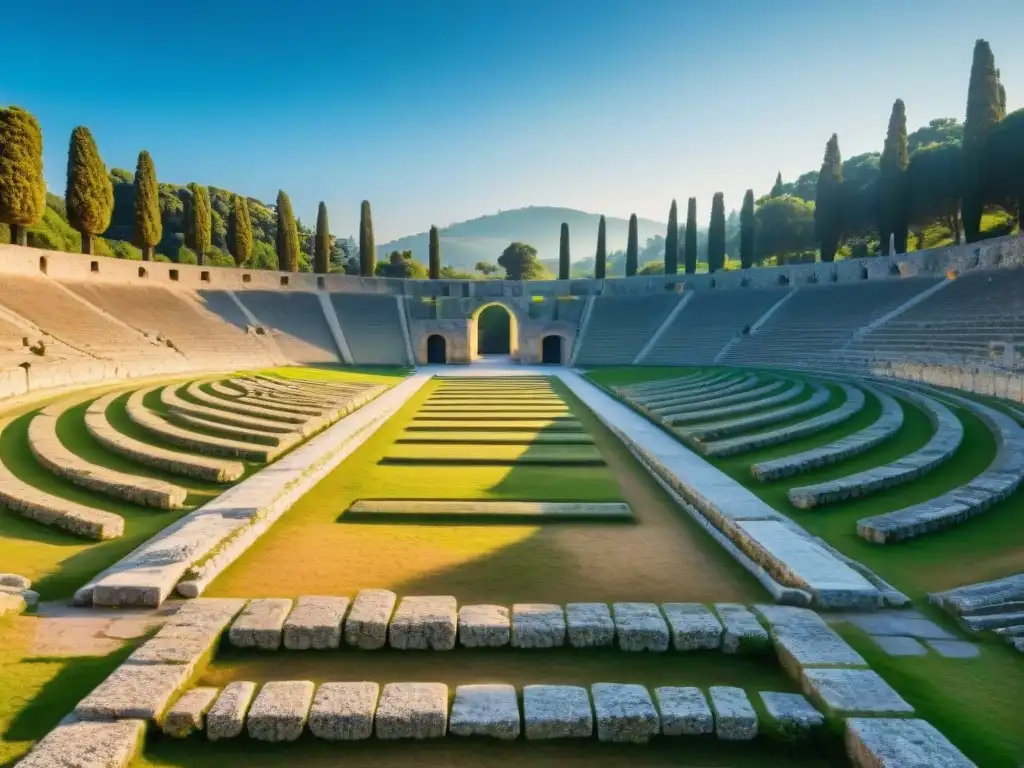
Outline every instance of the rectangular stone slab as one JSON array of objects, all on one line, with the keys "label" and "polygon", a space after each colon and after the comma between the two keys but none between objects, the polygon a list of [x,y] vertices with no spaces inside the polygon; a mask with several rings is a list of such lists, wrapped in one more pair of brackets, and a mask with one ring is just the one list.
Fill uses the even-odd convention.
[{"label": "rectangular stone slab", "polygon": [[380,649],[386,644],[388,623],[394,609],[398,597],[392,591],[378,589],[365,589],[359,591],[354,600],[344,627],[344,639],[346,644],[364,649]]},{"label": "rectangular stone slab", "polygon": [[[351,505],[345,514],[351,516],[428,517],[479,517],[485,519],[507,518],[511,519],[606,520],[633,520],[634,516],[629,506],[623,503],[542,502],[520,501],[475,501],[453,500],[449,501],[415,500],[359,500]],[[474,446],[467,446],[471,452]]]},{"label": "rectangular stone slab", "polygon": [[649,693],[645,687],[641,685],[606,683],[596,683],[591,686],[599,740],[612,742],[645,743],[659,732],[660,720]]},{"label": "rectangular stone slab", "polygon": [[809,609],[788,606],[766,605],[755,605],[754,610],[766,619],[768,623],[777,654],[783,667],[794,677],[798,677],[803,667],[866,667],[867,663],[853,648],[827,625],[820,615]]},{"label": "rectangular stone slab", "polygon": [[238,681],[227,684],[207,714],[206,720],[207,738],[212,741],[239,736],[243,731],[246,714],[256,690],[255,683],[247,681]]},{"label": "rectangular stone slab", "polygon": [[678,651],[711,650],[719,648],[721,644],[722,626],[719,620],[710,609],[700,603],[664,603],[662,608],[670,626],[673,647]]},{"label": "rectangular stone slab", "polygon": [[325,649],[336,649],[340,647],[343,620],[349,605],[349,599],[345,597],[317,596],[303,596],[298,598],[294,607],[283,625],[283,645],[288,650]]},{"label": "rectangular stone slab", "polygon": [[620,602],[613,604],[612,608],[619,646],[623,651],[650,651],[661,652],[668,650],[669,640],[668,626],[657,605],[653,603]]},{"label": "rectangular stone slab", "polygon": [[451,734],[465,736],[487,736],[499,739],[508,740],[517,738],[520,733],[520,716],[515,687],[504,684],[479,684],[457,686],[450,716],[449,729]]},{"label": "rectangular stone slab", "polygon": [[725,653],[756,652],[767,650],[771,644],[767,632],[754,615],[744,605],[732,603],[716,603],[715,608],[724,628],[722,639],[722,648]]},{"label": "rectangular stone slab", "polygon": [[729,686],[712,686],[709,690],[712,710],[715,716],[715,732],[719,739],[731,741],[746,741],[757,737],[758,727],[757,715],[743,689]]},{"label": "rectangular stone slab", "polygon": [[562,738],[589,738],[593,731],[593,716],[588,692],[585,688],[574,686],[546,685],[528,685],[523,687],[523,709],[525,725],[525,735],[528,740],[542,740]]},{"label": "rectangular stone slab", "polygon": [[156,721],[161,717],[174,695],[184,687],[191,670],[188,665],[168,664],[141,664],[125,663],[120,666],[76,706],[75,715],[83,720],[136,719]]},{"label": "rectangular stone slab", "polygon": [[912,715],[915,709],[900,697],[877,673],[868,669],[815,668],[802,670],[801,683],[804,692],[830,716],[841,717]]},{"label": "rectangular stone slab", "polygon": [[565,608],[569,642],[571,646],[579,648],[611,646],[614,642],[615,630],[615,625],[608,606],[603,603],[568,603]]},{"label": "rectangular stone slab", "polygon": [[17,765],[21,768],[126,768],[141,750],[146,730],[146,722],[137,718],[112,722],[72,722],[59,725],[42,738]]},{"label": "rectangular stone slab", "polygon": [[315,688],[314,682],[309,681],[273,681],[265,684],[258,694],[249,711],[247,722],[247,731],[250,738],[261,741],[272,742],[289,742],[297,740],[305,727]]},{"label": "rectangular stone slab", "polygon": [[196,732],[201,732],[204,727],[204,716],[212,705],[220,690],[214,687],[199,687],[188,691],[178,699],[167,712],[163,719],[162,730],[164,734],[177,738],[185,738]]},{"label": "rectangular stone slab", "polygon": [[917,768],[921,766],[940,766],[944,768],[977,768],[977,766],[930,724],[924,720],[900,718],[850,718],[846,720],[845,741],[847,754],[856,768]]},{"label": "rectangular stone slab", "polygon": [[379,692],[379,685],[374,682],[323,683],[316,692],[309,715],[309,730],[318,738],[334,741],[346,741],[367,739],[371,736]]},{"label": "rectangular stone slab", "polygon": [[562,607],[554,604],[521,603],[513,605],[512,634],[511,643],[513,647],[524,648],[543,648],[560,647],[564,645],[566,629],[565,618]]},{"label": "rectangular stone slab", "polygon": [[243,648],[257,648],[263,650],[277,650],[281,645],[284,624],[292,606],[292,600],[284,598],[262,598],[251,600],[231,626],[229,633],[229,639],[232,645]]},{"label": "rectangular stone slab", "polygon": [[375,723],[376,738],[387,740],[398,739],[422,739],[443,737],[446,732],[448,708],[448,686],[440,683],[391,683],[385,685],[379,701]]},{"label": "rectangular stone slab", "polygon": [[457,626],[457,602],[453,596],[409,596],[402,599],[390,622],[389,631],[389,645],[393,648],[403,650],[452,650],[455,646]]},{"label": "rectangular stone slab", "polygon": [[662,733],[667,736],[682,735],[700,735],[713,733],[714,727],[714,719],[711,709],[703,692],[697,687],[674,687],[669,686],[656,688],[654,692],[661,718]]},{"label": "rectangular stone slab", "polygon": [[760,692],[759,695],[765,711],[765,718],[762,722],[762,730],[778,740],[789,742],[803,741],[808,738],[814,729],[824,724],[824,716],[816,709],[800,694],[774,692]]},{"label": "rectangular stone slab", "polygon": [[509,610],[504,606],[482,604],[478,605],[465,605],[460,608],[458,618],[458,631],[460,644],[466,647],[499,647],[509,644],[511,635]]}]

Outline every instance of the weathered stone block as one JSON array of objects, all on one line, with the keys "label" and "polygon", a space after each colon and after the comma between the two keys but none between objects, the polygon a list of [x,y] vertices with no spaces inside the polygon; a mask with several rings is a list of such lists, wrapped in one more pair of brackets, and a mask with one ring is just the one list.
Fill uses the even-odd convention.
[{"label": "weathered stone block", "polygon": [[371,737],[379,690],[379,685],[374,682],[345,682],[343,683],[326,683],[320,686],[315,695],[309,715],[309,730],[318,738],[335,741],[363,740]]},{"label": "weathered stone block", "polygon": [[668,626],[657,605],[652,603],[619,602],[612,606],[619,646],[624,651],[650,651],[661,652],[668,650],[669,638]]},{"label": "weathered stone block", "polygon": [[249,711],[247,723],[248,736],[256,740],[270,742],[295,741],[300,737],[305,726],[316,685],[310,681],[273,681],[265,684],[258,694]]},{"label": "weathered stone block", "polygon": [[845,740],[847,753],[856,768],[917,768],[921,767],[962,768],[976,768],[975,764],[971,761],[930,724],[923,720],[899,718],[850,718],[846,720]]},{"label": "weathered stone block", "polygon": [[662,732],[665,736],[680,735],[699,735],[712,733],[714,729],[714,719],[711,709],[703,692],[697,687],[659,687],[654,691],[660,713]]},{"label": "weathered stone block", "polygon": [[162,729],[165,734],[177,738],[185,738],[196,732],[201,732],[204,727],[204,717],[212,705],[218,693],[218,689],[214,687],[200,687],[189,690],[176,701],[168,711],[163,720]]},{"label": "weathered stone block", "polygon": [[465,605],[460,608],[458,618],[458,630],[460,643],[465,647],[500,647],[508,644],[511,636],[509,610],[503,606],[481,604],[483,605]]},{"label": "weathered stone block", "polygon": [[733,741],[745,741],[757,737],[758,727],[757,716],[745,692],[740,688],[725,686],[713,686],[709,689],[712,709],[715,717],[715,732],[719,739]]},{"label": "weathered stone block", "polygon": [[228,637],[233,646],[245,648],[255,648],[263,650],[276,650],[281,646],[284,623],[292,607],[292,600],[283,598],[252,599],[231,626]]},{"label": "weathered stone block", "polygon": [[380,649],[386,644],[388,624],[398,597],[391,591],[379,589],[365,589],[358,592],[354,600],[344,627],[345,644],[365,649]]},{"label": "weathered stone block", "polygon": [[455,598],[450,596],[413,596],[403,598],[390,622],[389,631],[389,644],[394,649],[451,650],[455,645],[457,626],[457,603]]},{"label": "weathered stone block", "polygon": [[686,651],[706,649],[717,649],[721,646],[722,627],[719,620],[710,609],[699,603],[665,603],[662,607],[670,625],[673,647],[679,651]]},{"label": "weathered stone block", "polygon": [[520,733],[520,717],[515,687],[510,685],[500,684],[459,685],[456,690],[450,718],[449,731],[455,735],[469,736],[478,735],[508,740],[517,738]]},{"label": "weathered stone block", "polygon": [[72,722],[59,725],[47,734],[17,765],[21,768],[126,768],[140,751],[145,734],[146,724],[144,720],[130,719],[111,722]]},{"label": "weathered stone block", "polygon": [[295,606],[285,621],[283,627],[283,643],[285,648],[290,650],[325,649],[339,649],[342,632],[342,623],[350,601],[347,597],[315,596],[302,596],[297,599]]},{"label": "weathered stone block", "polygon": [[378,739],[411,739],[441,738],[446,734],[448,706],[448,686],[438,683],[392,683],[385,686],[381,695],[376,715],[375,730]]},{"label": "weathered stone block", "polygon": [[910,715],[915,710],[874,671],[866,669],[839,669],[818,668],[802,670],[801,682],[803,690],[830,716],[839,717]]},{"label": "weathered stone block", "polygon": [[186,683],[191,669],[187,665],[167,664],[139,664],[125,663],[120,666],[76,706],[75,713],[82,720],[137,719],[156,721],[162,716],[172,698]]},{"label": "weathered stone block", "polygon": [[866,667],[867,663],[856,651],[832,630],[818,614],[808,609],[788,606],[766,605],[757,605],[753,608],[768,622],[776,651],[783,666],[793,677],[798,677],[802,668],[806,666],[827,667]]},{"label": "weathered stone block", "polygon": [[240,735],[243,730],[247,711],[257,688],[254,682],[238,681],[227,684],[207,714],[206,718],[208,739],[212,741],[229,738],[234,738]]},{"label": "weathered stone block", "polygon": [[569,642],[574,647],[602,647],[612,645],[614,641],[615,625],[608,607],[605,603],[569,603],[565,607]]},{"label": "weathered stone block", "polygon": [[722,639],[722,648],[725,653],[754,653],[767,650],[771,645],[768,633],[753,614],[743,605],[730,603],[716,603],[715,608],[724,628]]},{"label": "weathered stone block", "polygon": [[810,736],[812,730],[824,724],[824,717],[800,694],[772,692],[759,692],[766,714],[762,724],[762,731],[779,740],[790,742],[802,741]]},{"label": "weathered stone block", "polygon": [[658,715],[647,689],[641,685],[602,683],[596,683],[591,687],[599,741],[645,743],[653,736],[658,734],[660,723]]},{"label": "weathered stone block", "polygon": [[527,740],[541,740],[561,738],[582,738],[591,737],[593,730],[593,716],[589,697],[586,688],[574,686],[542,685],[528,685],[523,688],[523,709],[525,724],[525,732]]},{"label": "weathered stone block", "polygon": [[566,629],[565,617],[561,606],[552,604],[522,603],[513,605],[512,636],[511,641],[512,647],[525,648],[543,648],[560,647],[564,645]]}]

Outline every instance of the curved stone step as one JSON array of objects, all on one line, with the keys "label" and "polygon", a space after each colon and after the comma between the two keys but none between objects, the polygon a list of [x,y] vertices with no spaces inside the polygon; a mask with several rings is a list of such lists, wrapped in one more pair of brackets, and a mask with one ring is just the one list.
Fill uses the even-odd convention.
[{"label": "curved stone step", "polygon": [[107,418],[106,412],[111,403],[123,393],[113,392],[98,399],[89,405],[85,415],[85,424],[90,436],[106,449],[144,465],[175,474],[202,480],[225,483],[238,480],[244,473],[244,465],[239,462],[214,459],[160,448],[124,435],[112,426]]},{"label": "curved stone step", "polygon": [[839,384],[846,396],[845,402],[839,407],[827,412],[794,424],[769,431],[750,435],[745,435],[702,444],[701,449],[706,455],[719,457],[734,455],[739,453],[785,442],[822,431],[843,422],[862,410],[865,404],[864,392],[858,388],[845,384]]},{"label": "curved stone step", "polygon": [[[243,388],[243,397],[248,400],[256,399],[273,401],[303,407],[314,407],[320,409],[324,408],[324,403],[337,398],[334,396],[348,391],[339,391],[338,393],[282,388],[260,382],[254,382],[236,378],[231,380],[235,385]],[[363,388],[353,388],[353,393]]]},{"label": "curved stone step", "polygon": [[653,411],[658,411],[697,402],[706,401],[716,397],[751,390],[764,381],[755,375],[749,375],[744,378],[724,380],[716,385],[694,389],[681,394],[674,394],[670,397],[647,398],[635,399],[631,401],[646,410]]},{"label": "curved stone step", "polygon": [[638,383],[614,388],[616,392],[624,394],[632,394],[651,393],[663,389],[692,383],[696,383],[721,376],[721,372],[711,371],[700,371],[695,373],[673,378]]},{"label": "curved stone step", "polygon": [[873,387],[864,387],[881,402],[881,412],[877,420],[866,428],[828,444],[799,453],[755,464],[751,468],[752,476],[761,481],[769,481],[806,472],[816,468],[836,463],[869,450],[897,433],[902,426],[904,418],[903,410],[896,398]]},{"label": "curved stone step", "polygon": [[[175,384],[163,387],[160,392],[161,401],[171,412],[219,425],[228,425],[237,429],[253,431],[262,434],[271,434],[288,435],[295,431],[295,426],[277,421],[251,416],[244,416],[204,405],[198,405],[180,397],[176,391],[179,385]],[[278,443],[266,443],[273,445]]]},{"label": "curved stone step", "polygon": [[797,381],[782,392],[759,399],[720,407],[710,408],[700,406],[664,417],[664,421],[672,425],[709,421],[725,417],[731,417],[762,410],[768,407],[788,402],[800,396],[806,388],[804,381]]},{"label": "curved stone step", "polygon": [[28,429],[28,441],[31,452],[40,465],[53,474],[89,490],[136,504],[163,509],[179,509],[183,507],[188,491],[184,488],[164,481],[117,471],[92,463],[69,450],[61,442],[57,433],[57,420],[69,409],[81,403],[81,397],[50,404],[31,419]]},{"label": "curved stone step", "polygon": [[155,391],[159,387],[150,387],[138,390],[131,395],[126,404],[126,413],[133,422],[157,437],[169,443],[201,454],[231,458],[238,458],[248,461],[264,463],[271,461],[281,453],[281,449],[269,447],[260,448],[230,440],[199,434],[172,424],[148,409],[143,402],[148,393]]},{"label": "curved stone step", "polygon": [[751,376],[744,376],[734,372],[714,377],[698,383],[676,386],[672,388],[654,393],[646,393],[639,395],[629,395],[635,400],[652,406],[676,399],[700,394],[736,385],[747,380]]},{"label": "curved stone step", "polygon": [[213,381],[209,383],[209,387],[219,396],[225,399],[235,399],[244,396],[245,392],[234,388],[225,384],[223,381]]},{"label": "curved stone step", "polygon": [[831,480],[811,485],[791,488],[788,494],[789,501],[798,508],[808,509],[849,498],[859,497],[914,480],[943,463],[953,456],[963,439],[963,426],[959,419],[945,406],[933,398],[912,390],[899,390],[900,394],[922,408],[927,414],[933,426],[933,435],[923,447],[888,464]]},{"label": "curved stone step", "polygon": [[830,396],[829,389],[819,384],[812,384],[812,393],[810,398],[796,404],[739,418],[695,426],[690,428],[672,430],[678,435],[701,443],[756,429],[773,424],[816,409],[826,404]]},{"label": "curved stone step", "polygon": [[267,408],[241,404],[233,400],[225,400],[204,392],[200,387],[198,382],[193,382],[186,386],[186,392],[198,404],[235,414],[265,420],[269,420],[289,424],[300,425],[308,421],[309,417],[296,414],[288,414]]},{"label": "curved stone step", "polygon": [[244,443],[280,447],[293,445],[302,436],[297,433],[280,434],[276,433],[269,433],[253,428],[236,427],[172,410],[168,417],[168,421],[188,429],[193,429],[202,434],[208,434]]},{"label": "curved stone step", "polygon": [[729,405],[758,399],[776,392],[791,382],[783,379],[766,382],[755,377],[749,384],[745,383],[741,387],[735,386],[719,392],[713,392],[706,396],[700,395],[688,398],[668,406],[664,406],[649,410],[653,415],[663,418],[705,407],[710,403],[716,407]]},{"label": "curved stone step", "polygon": [[857,522],[858,535],[870,541],[883,544],[913,538],[956,525],[982,512],[1011,495],[1024,478],[1024,429],[1010,416],[980,403],[948,392],[941,392],[943,396],[970,410],[984,422],[995,438],[997,446],[996,456],[986,470],[968,482],[934,499],[885,514],[862,519]]}]

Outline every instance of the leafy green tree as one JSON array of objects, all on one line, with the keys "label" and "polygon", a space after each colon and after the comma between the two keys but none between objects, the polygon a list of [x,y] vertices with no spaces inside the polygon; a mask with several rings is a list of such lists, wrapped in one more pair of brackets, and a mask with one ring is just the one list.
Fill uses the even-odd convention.
[{"label": "leafy green tree", "polygon": [[186,217],[184,238],[186,246],[197,255],[197,263],[202,264],[206,253],[212,246],[212,211],[210,199],[207,188],[197,183],[192,183],[187,186],[190,193]]},{"label": "leafy green tree", "polygon": [[953,143],[935,143],[920,148],[911,155],[907,173],[909,201],[910,222],[919,227],[925,227],[938,220],[947,225],[956,243],[960,241],[961,227],[959,216],[962,192],[962,174],[963,164],[960,145]]},{"label": "leafy green tree", "polygon": [[373,229],[371,209],[369,201],[363,200],[361,206],[359,240],[360,263],[362,276],[369,277],[375,275],[376,251]]},{"label": "leafy green tree", "polygon": [[678,253],[679,249],[678,236],[679,235],[677,206],[676,200],[673,199],[670,208],[665,244],[664,273],[673,275],[678,272]]},{"label": "leafy green tree", "polygon": [[659,260],[647,261],[639,270],[637,274],[644,276],[657,275],[666,274],[663,261]]},{"label": "leafy green tree", "polygon": [[451,280],[471,280],[475,277],[473,274],[459,270],[451,266],[443,266],[440,273],[441,278]]},{"label": "leafy green tree", "polygon": [[162,229],[159,194],[155,169],[151,156],[144,150],[139,153],[134,180],[135,194],[133,208],[133,229],[132,242],[141,249],[144,261],[153,260],[154,246],[161,241]]},{"label": "leafy green tree", "polygon": [[636,276],[638,268],[638,222],[636,214],[631,214],[629,223],[626,258],[626,277]]},{"label": "leafy green tree", "polygon": [[314,271],[321,274],[330,272],[333,244],[329,228],[328,215],[325,203],[322,200],[319,204],[316,226],[316,233],[314,237]]},{"label": "leafy green tree", "polygon": [[227,230],[228,247],[237,267],[241,267],[248,261],[253,253],[253,236],[252,227],[247,200],[239,195],[235,195],[229,214]]},{"label": "leafy green tree", "polygon": [[708,272],[714,272],[725,267],[725,244],[726,240],[725,229],[724,193],[718,192],[713,196],[708,235]]},{"label": "leafy green tree", "polygon": [[769,194],[770,198],[775,198],[784,194],[784,186],[781,171],[779,171],[774,184]]},{"label": "leafy green tree", "polygon": [[299,238],[294,215],[289,197],[283,190],[279,190],[276,202],[276,235],[275,244],[279,267],[283,271],[294,272],[298,270],[299,254]]},{"label": "leafy green tree", "polygon": [[46,187],[43,177],[42,154],[42,137],[38,122],[32,114],[16,106],[0,109],[0,222],[9,225],[11,243],[21,245],[27,244],[27,229],[42,218],[46,208]]},{"label": "leafy green tree", "polygon": [[741,236],[740,241],[740,252],[741,268],[747,269],[752,266],[755,256],[754,252],[755,238],[755,211],[753,189],[748,189],[744,197],[740,215]]},{"label": "leafy green tree", "polygon": [[842,236],[843,208],[843,168],[837,135],[833,133],[826,146],[823,162],[818,177],[815,210],[815,232],[820,248],[822,262],[833,262]]},{"label": "leafy green tree", "polygon": [[894,103],[889,121],[885,143],[880,161],[878,228],[881,252],[886,252],[892,234],[896,253],[906,253],[908,216],[908,199],[906,181],[906,172],[909,162],[905,107],[903,100],[897,99]]},{"label": "leafy green tree", "polygon": [[568,224],[563,222],[561,226],[560,234],[559,255],[559,280],[568,280],[570,276],[570,269],[571,259],[570,252],[569,229]]},{"label": "leafy green tree", "polygon": [[596,250],[595,257],[595,279],[605,279],[607,258],[606,247],[606,223],[605,218],[602,214],[599,220]]},{"label": "leafy green tree", "polygon": [[401,251],[394,250],[388,256],[387,261],[376,263],[375,268],[375,276],[380,277],[407,279],[428,279],[428,268],[420,262],[415,260],[411,250]]},{"label": "leafy green tree", "polygon": [[1015,208],[1019,227],[1024,213],[1024,108],[1011,113],[993,127],[987,138],[982,173],[992,196],[1000,201],[1011,213]]},{"label": "leafy green tree", "polygon": [[963,193],[962,212],[964,233],[968,242],[975,242],[981,238],[981,221],[985,199],[985,181],[983,173],[983,162],[986,138],[1005,112],[1005,93],[999,80],[999,71],[995,68],[994,56],[987,41],[979,39],[975,44],[969,82],[966,113],[963,134]]},{"label": "leafy green tree", "polygon": [[545,271],[537,256],[537,250],[533,246],[519,242],[512,242],[498,258],[497,263],[505,270],[507,280],[529,280],[541,278]]},{"label": "leafy green tree", "polygon": [[766,258],[804,253],[815,248],[814,220],[814,204],[792,195],[784,195],[779,197],[766,200],[757,209],[755,214],[756,230],[755,252],[758,261],[762,261]]},{"label": "leafy green tree", "polygon": [[688,201],[684,243],[684,261],[686,274],[694,274],[696,270],[698,243],[697,245],[697,211],[696,206],[697,202],[695,197],[690,197]]},{"label": "leafy green tree", "polygon": [[436,280],[440,278],[441,270],[441,262],[439,236],[439,229],[435,226],[431,226],[429,233],[429,279]]},{"label": "leafy green tree", "polygon": [[474,267],[475,271],[487,277],[497,273],[500,269],[500,267],[493,263],[481,260],[477,262]]},{"label": "leafy green tree", "polygon": [[69,148],[65,208],[69,224],[81,233],[81,250],[83,254],[93,254],[95,237],[103,233],[109,226],[114,206],[113,187],[105,166],[89,129],[84,126],[78,126],[72,131]]},{"label": "leafy green tree", "polygon": [[908,135],[908,150],[912,154],[917,150],[928,145],[950,143],[960,144],[963,139],[963,132],[964,126],[955,118],[939,118],[930,120],[928,124],[919,128]]}]

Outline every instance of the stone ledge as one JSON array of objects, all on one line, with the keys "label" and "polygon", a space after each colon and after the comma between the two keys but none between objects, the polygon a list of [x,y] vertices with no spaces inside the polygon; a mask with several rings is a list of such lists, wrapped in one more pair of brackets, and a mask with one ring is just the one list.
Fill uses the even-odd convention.
[{"label": "stone ledge", "polygon": [[146,730],[146,722],[140,719],[126,719],[113,722],[70,722],[59,725],[42,738],[17,765],[21,768],[127,768],[141,750]]},{"label": "stone ledge", "polygon": [[796,404],[740,418],[718,422],[686,429],[673,429],[675,433],[681,437],[701,445],[733,435],[777,423],[814,410],[825,405],[831,395],[828,389],[820,385],[815,384],[810,398]]},{"label": "stone ledge", "polygon": [[896,718],[850,718],[846,720],[845,739],[847,753],[856,768],[909,768],[920,766],[940,766],[944,768],[977,768],[976,764],[971,761],[930,724],[924,720]]}]

